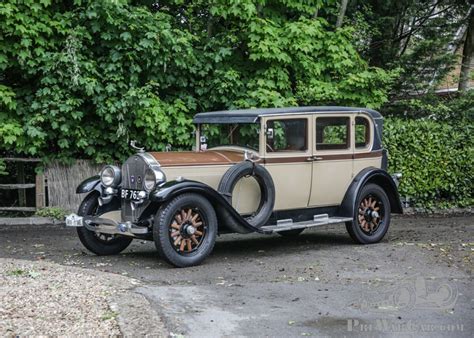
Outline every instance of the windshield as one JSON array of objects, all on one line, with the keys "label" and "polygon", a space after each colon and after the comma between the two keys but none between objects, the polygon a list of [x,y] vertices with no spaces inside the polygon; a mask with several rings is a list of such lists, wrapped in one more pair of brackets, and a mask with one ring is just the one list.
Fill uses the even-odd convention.
[{"label": "windshield", "polygon": [[201,136],[205,136],[207,140],[207,147],[210,148],[219,146],[230,145],[248,148],[258,151],[259,145],[259,124],[203,124],[201,127]]}]

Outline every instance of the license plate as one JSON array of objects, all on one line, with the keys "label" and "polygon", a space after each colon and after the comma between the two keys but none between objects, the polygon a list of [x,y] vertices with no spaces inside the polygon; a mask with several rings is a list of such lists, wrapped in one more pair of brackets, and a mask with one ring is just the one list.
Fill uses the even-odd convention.
[{"label": "license plate", "polygon": [[139,200],[143,198],[140,195],[140,190],[122,189],[121,192],[121,197],[122,199],[133,200]]}]

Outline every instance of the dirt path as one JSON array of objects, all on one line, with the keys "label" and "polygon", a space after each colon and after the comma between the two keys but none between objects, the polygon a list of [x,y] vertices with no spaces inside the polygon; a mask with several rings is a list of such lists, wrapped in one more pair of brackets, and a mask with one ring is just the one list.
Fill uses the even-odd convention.
[{"label": "dirt path", "polygon": [[167,334],[183,334],[187,336],[211,336],[242,335],[255,336],[358,335],[459,336],[472,337],[474,330],[472,322],[474,291],[472,280],[474,244],[474,216],[450,217],[443,218],[405,217],[394,219],[387,237],[382,243],[366,246],[353,245],[343,226],[336,225],[308,231],[293,239],[261,235],[226,235],[219,238],[214,252],[202,266],[185,269],[173,269],[157,257],[153,243],[136,242],[121,255],[112,257],[97,257],[86,252],[79,243],[73,230],[54,227],[22,227],[0,228],[0,257],[46,261],[133,277],[142,283],[134,289],[135,294],[144,296],[163,320]]}]

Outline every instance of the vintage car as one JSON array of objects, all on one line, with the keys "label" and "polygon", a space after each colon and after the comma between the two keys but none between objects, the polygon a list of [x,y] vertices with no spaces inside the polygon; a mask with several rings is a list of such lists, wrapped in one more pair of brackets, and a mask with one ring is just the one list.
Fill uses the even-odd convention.
[{"label": "vintage car", "polygon": [[292,108],[253,109],[200,113],[194,116],[196,142],[193,151],[171,152],[146,152],[132,143],[137,152],[127,159],[122,166],[106,165],[99,175],[89,178],[78,186],[77,193],[88,193],[81,204],[78,213],[69,215],[66,220],[67,225],[76,227],[80,240],[86,248],[98,255],[117,254],[126,248],[134,238],[154,241],[159,254],[169,263],[180,268],[199,264],[211,253],[218,234],[230,232],[239,233],[258,232],[264,234],[278,233],[284,236],[296,236],[306,228],[335,223],[345,223],[348,233],[355,242],[366,244],[379,242],[388,230],[391,213],[403,213],[397,189],[400,174],[391,175],[387,174],[387,154],[382,145],[383,118],[378,112],[369,109],[345,107],[296,107]]}]

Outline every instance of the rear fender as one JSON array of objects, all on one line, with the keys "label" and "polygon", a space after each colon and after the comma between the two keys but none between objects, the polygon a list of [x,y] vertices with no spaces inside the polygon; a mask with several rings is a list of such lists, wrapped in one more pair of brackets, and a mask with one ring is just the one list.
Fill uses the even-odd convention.
[{"label": "rear fender", "polygon": [[355,205],[358,197],[359,192],[366,184],[373,183],[379,185],[386,193],[390,202],[391,212],[401,214],[404,212],[401,204],[397,186],[392,178],[385,170],[373,167],[362,170],[356,177],[355,177],[345,194],[343,201],[335,215],[342,217],[353,217]]},{"label": "rear fender", "polygon": [[208,199],[211,204],[212,204],[218,215],[220,223],[235,222],[245,228],[253,232],[266,233],[266,232],[250,224],[233,208],[234,207],[214,189],[206,184],[200,182],[189,180],[185,180],[181,181],[170,181],[165,183],[152,192],[149,197],[152,202],[155,202],[160,204],[165,203],[175,197],[184,193],[196,193],[202,195]]}]

